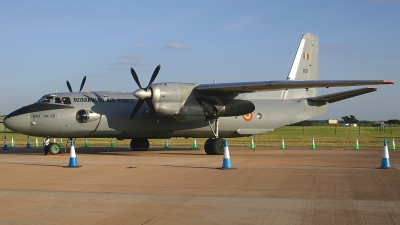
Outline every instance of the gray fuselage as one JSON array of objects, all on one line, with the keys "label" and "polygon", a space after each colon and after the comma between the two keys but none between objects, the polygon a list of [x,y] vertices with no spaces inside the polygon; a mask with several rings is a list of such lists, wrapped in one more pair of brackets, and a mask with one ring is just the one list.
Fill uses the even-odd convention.
[{"label": "gray fuselage", "polygon": [[[119,139],[138,138],[146,138],[150,139],[175,137],[196,138],[210,138],[214,136],[209,124],[214,127],[215,120],[188,122],[180,122],[169,116],[160,116],[158,123],[153,119],[146,105],[142,105],[139,112],[133,120],[129,119],[132,110],[138,100],[130,93],[101,92],[79,93],[68,93],[57,93],[46,95],[36,103],[23,107],[9,114],[3,121],[7,128],[26,135],[46,137],[65,137],[69,138],[92,137],[105,138],[114,137]],[[324,114],[327,109],[327,104],[317,104],[304,99],[248,99],[255,105],[255,109],[251,114],[219,118],[219,137],[223,138],[232,137],[249,136],[255,134],[266,133],[282,126],[290,124]],[[65,99],[69,101],[59,102]],[[50,96],[52,99],[45,98]]]}]

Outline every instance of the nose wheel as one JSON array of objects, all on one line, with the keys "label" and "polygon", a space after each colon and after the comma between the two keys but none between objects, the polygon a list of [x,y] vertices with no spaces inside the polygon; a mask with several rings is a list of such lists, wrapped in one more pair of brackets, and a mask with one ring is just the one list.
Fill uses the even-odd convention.
[{"label": "nose wheel", "polygon": [[44,140],[44,155],[49,155],[47,154],[56,155],[61,153],[61,149],[59,144],[57,143],[48,141],[51,139],[49,137],[45,137]]}]

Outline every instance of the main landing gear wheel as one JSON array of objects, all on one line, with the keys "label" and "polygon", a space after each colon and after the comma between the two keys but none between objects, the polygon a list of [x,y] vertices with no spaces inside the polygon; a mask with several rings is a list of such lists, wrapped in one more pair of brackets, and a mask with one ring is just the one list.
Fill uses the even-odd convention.
[{"label": "main landing gear wheel", "polygon": [[224,153],[224,139],[222,138],[209,138],[205,143],[204,147],[206,154],[211,155],[223,155]]},{"label": "main landing gear wheel", "polygon": [[48,149],[47,150],[46,152],[48,152],[52,155],[56,155],[61,153],[61,150],[59,144],[55,143],[51,143],[47,146],[44,147]]},{"label": "main landing gear wheel", "polygon": [[130,143],[130,146],[133,151],[147,151],[149,147],[149,143],[148,139],[140,138],[138,139],[132,139]]}]

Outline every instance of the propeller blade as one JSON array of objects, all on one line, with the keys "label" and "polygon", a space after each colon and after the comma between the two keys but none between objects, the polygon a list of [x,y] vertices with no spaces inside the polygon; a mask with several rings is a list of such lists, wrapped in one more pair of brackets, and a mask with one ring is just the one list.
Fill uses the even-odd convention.
[{"label": "propeller blade", "polygon": [[158,122],[158,117],[156,111],[152,102],[150,98],[146,98],[145,100],[148,107],[149,107],[151,115],[152,115],[155,120],[156,118],[157,124]]},{"label": "propeller blade", "polygon": [[139,87],[141,90],[142,88],[142,87],[139,80],[137,75],[134,69],[131,67],[131,70],[130,68],[132,76]]},{"label": "propeller blade", "polygon": [[131,117],[130,115],[130,120],[132,120],[135,116],[141,107],[144,101],[142,100],[138,100],[138,101],[133,111],[132,112]]},{"label": "propeller blade", "polygon": [[157,76],[160,70],[161,66],[162,65],[158,65],[155,69],[150,80],[148,85],[145,90],[148,91],[149,88],[152,83],[153,83]]},{"label": "propeller blade", "polygon": [[72,90],[72,88],[68,80],[66,82],[68,88],[70,92],[74,92]]},{"label": "propeller blade", "polygon": [[83,80],[82,80],[79,92],[81,92],[81,90],[82,90],[86,80],[86,76],[84,76]]}]

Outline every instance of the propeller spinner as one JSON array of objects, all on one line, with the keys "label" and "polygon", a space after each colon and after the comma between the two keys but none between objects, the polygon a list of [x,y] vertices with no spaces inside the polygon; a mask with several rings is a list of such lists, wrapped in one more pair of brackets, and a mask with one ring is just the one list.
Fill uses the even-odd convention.
[{"label": "propeller spinner", "polygon": [[156,111],[153,104],[151,100],[152,95],[152,91],[150,87],[156,78],[158,74],[161,67],[161,65],[158,65],[155,69],[149,82],[149,83],[146,88],[142,88],[138,77],[134,69],[132,68],[130,69],[133,78],[139,87],[141,89],[139,89],[134,92],[134,96],[138,99],[138,101],[133,110],[130,119],[131,120],[133,119],[145,101],[150,110],[151,115],[155,118],[158,123],[158,119]]},{"label": "propeller spinner", "polygon": [[[81,92],[81,90],[82,90],[84,85],[86,81],[86,76],[84,76],[84,78],[82,80],[79,92]],[[70,92],[73,92],[72,88],[68,80],[66,82],[68,88]]]}]

